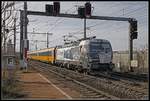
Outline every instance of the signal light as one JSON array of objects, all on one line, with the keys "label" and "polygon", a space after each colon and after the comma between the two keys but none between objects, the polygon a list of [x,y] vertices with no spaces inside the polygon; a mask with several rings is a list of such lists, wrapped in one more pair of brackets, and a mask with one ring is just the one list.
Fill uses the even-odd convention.
[{"label": "signal light", "polygon": [[58,15],[60,11],[60,2],[54,2],[54,15]]},{"label": "signal light", "polygon": [[138,33],[136,32],[132,33],[131,34],[131,39],[137,39]]},{"label": "signal light", "polygon": [[86,3],[85,6],[85,13],[86,17],[90,17],[91,15],[91,4],[90,3]]},{"label": "signal light", "polygon": [[130,33],[131,37],[130,35],[131,39],[137,39],[138,34],[137,29],[137,21],[131,21],[130,24]]},{"label": "signal light", "polygon": [[82,18],[86,17],[85,16],[85,8],[83,7],[79,7],[78,10],[78,15]]},{"label": "signal light", "polygon": [[45,9],[47,14],[53,14],[53,5],[50,5],[46,4],[46,8]]},{"label": "signal light", "polygon": [[131,33],[137,31],[137,21],[132,21],[130,22],[131,28]]}]

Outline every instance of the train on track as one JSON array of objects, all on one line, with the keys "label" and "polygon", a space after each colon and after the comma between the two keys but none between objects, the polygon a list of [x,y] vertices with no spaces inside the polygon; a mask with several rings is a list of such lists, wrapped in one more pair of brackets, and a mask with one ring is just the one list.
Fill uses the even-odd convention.
[{"label": "train on track", "polygon": [[75,43],[62,46],[58,46],[50,48],[40,50],[29,52],[28,51],[27,56],[29,59],[36,60],[49,63],[55,65],[62,67],[64,67],[75,70],[83,72],[88,72],[96,70],[96,71],[101,70],[103,71],[112,70],[113,65],[112,62],[113,54],[112,47],[109,41],[108,40],[100,39],[91,39],[89,40],[83,40]]}]

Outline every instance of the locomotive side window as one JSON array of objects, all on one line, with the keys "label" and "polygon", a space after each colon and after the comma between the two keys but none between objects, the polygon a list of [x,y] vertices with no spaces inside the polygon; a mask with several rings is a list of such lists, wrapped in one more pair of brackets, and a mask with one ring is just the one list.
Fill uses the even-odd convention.
[{"label": "locomotive side window", "polygon": [[35,53],[30,54],[33,56],[37,56],[37,54]]},{"label": "locomotive side window", "polygon": [[77,60],[79,59],[79,47],[75,47],[71,49],[72,59]]},{"label": "locomotive side window", "polygon": [[51,56],[52,55],[52,51],[49,51],[48,54],[49,55]]},{"label": "locomotive side window", "polygon": [[64,58],[67,58],[67,51],[64,51]]},{"label": "locomotive side window", "polygon": [[56,55],[56,59],[58,59],[63,60],[65,57],[65,51],[63,50],[57,50]]},{"label": "locomotive side window", "polygon": [[39,55],[42,56],[47,56],[48,55],[48,51],[46,52],[40,52]]},{"label": "locomotive side window", "polygon": [[71,50],[69,49],[65,51],[65,58],[69,59],[73,59],[71,52]]},{"label": "locomotive side window", "polygon": [[69,59],[73,59],[73,56],[70,48],[69,53]]}]

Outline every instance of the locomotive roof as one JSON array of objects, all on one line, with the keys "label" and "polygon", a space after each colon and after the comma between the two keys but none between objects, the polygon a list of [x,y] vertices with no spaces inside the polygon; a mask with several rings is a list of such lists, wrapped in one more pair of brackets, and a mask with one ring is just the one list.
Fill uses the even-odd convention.
[{"label": "locomotive roof", "polygon": [[71,44],[64,45],[60,47],[56,47],[59,49],[60,48],[64,48],[76,46],[85,45],[90,43],[88,42],[110,42],[108,40],[104,39],[89,39],[91,40],[87,39],[89,40],[83,40],[73,43],[69,43]]},{"label": "locomotive roof", "polygon": [[64,48],[68,47],[77,46],[81,43],[79,42],[75,42],[73,43],[67,44],[56,48]]},{"label": "locomotive roof", "polygon": [[90,43],[88,42],[110,42],[108,40],[104,39],[93,39],[89,40],[84,40],[80,42],[80,45],[85,45]]}]

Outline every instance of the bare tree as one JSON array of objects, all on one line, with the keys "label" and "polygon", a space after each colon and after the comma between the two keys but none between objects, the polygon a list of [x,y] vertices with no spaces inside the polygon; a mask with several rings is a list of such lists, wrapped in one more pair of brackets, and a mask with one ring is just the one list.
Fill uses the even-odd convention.
[{"label": "bare tree", "polygon": [[13,33],[10,33],[14,30],[9,28],[9,27],[13,28],[14,26],[14,20],[15,8],[14,4],[15,6],[15,2],[13,1],[2,1],[1,4],[1,44],[2,48],[1,49],[4,54],[1,55],[2,63],[2,67],[4,70],[4,76],[6,76],[6,69],[7,71],[6,62],[7,62],[6,59],[8,58],[3,57],[6,52],[6,43],[7,39],[11,36],[9,35]]},{"label": "bare tree", "polygon": [[14,1],[2,1],[1,6],[1,43],[2,49],[3,47],[5,52],[6,48],[5,50],[6,45],[6,41],[8,38],[8,36],[12,30],[11,31],[8,27],[11,23],[11,28],[13,26],[12,22],[13,24],[13,16],[14,10],[13,12],[15,3]]},{"label": "bare tree", "polygon": [[139,66],[139,69],[138,67],[139,70],[138,71],[140,72],[138,73],[148,72],[148,44],[144,44],[146,45],[141,45],[141,46],[138,51],[137,54],[137,58]]}]

